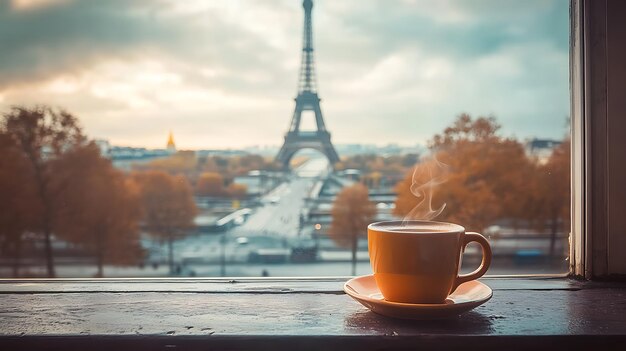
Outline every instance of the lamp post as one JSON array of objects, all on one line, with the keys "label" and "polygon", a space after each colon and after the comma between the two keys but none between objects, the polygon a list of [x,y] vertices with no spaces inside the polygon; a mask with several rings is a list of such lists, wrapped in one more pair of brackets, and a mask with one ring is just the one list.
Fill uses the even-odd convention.
[{"label": "lamp post", "polygon": [[315,231],[314,234],[315,238],[315,242],[316,252],[319,248],[319,234],[321,229],[321,225],[320,223],[316,223],[314,226]]},{"label": "lamp post", "polygon": [[221,277],[225,277],[226,276],[225,257],[226,235],[226,231],[221,235],[220,240],[221,248],[220,267]]}]

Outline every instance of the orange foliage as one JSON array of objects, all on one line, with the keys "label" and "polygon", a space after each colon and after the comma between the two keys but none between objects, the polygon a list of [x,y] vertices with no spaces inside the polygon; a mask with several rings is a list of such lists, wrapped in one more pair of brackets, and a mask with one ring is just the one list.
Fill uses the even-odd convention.
[{"label": "orange foliage", "polygon": [[225,196],[227,192],[224,186],[224,181],[223,177],[219,173],[213,172],[205,172],[200,175],[197,181],[196,186],[196,194],[203,196],[209,196],[218,197]]},{"label": "orange foliage", "polygon": [[279,170],[281,166],[273,161],[269,161],[259,155],[244,155],[240,156],[225,157],[219,156],[209,156],[199,162],[199,171],[204,172],[212,172],[221,174],[226,181],[230,182],[234,177],[245,174],[252,170]]},{"label": "orange foliage", "polygon": [[[531,223],[540,220],[537,212],[543,212],[537,207],[548,189],[541,190],[537,184],[546,183],[539,178],[538,163],[526,156],[523,145],[518,141],[501,137],[497,133],[499,126],[494,119],[481,117],[474,120],[464,113],[454,123],[441,134],[435,136],[431,143],[431,149],[438,159],[449,166],[450,173],[446,182],[434,190],[434,202],[436,207],[446,202],[446,207],[441,216],[436,219],[460,223],[469,230],[480,231],[500,219],[510,219],[515,227],[520,219]],[[396,187],[398,194],[394,214],[405,217],[419,202],[411,192],[412,171]],[[569,172],[569,160],[558,166]],[[563,177],[559,181],[568,186],[567,178]],[[562,191],[558,198],[567,197]]]},{"label": "orange foliage", "polygon": [[21,179],[27,187],[33,189],[35,195],[30,200],[27,211],[38,211],[37,218],[32,220],[29,227],[32,231],[41,234],[44,239],[45,255],[48,277],[55,277],[55,271],[52,246],[53,221],[59,203],[57,196],[60,190],[52,188],[53,179],[60,176],[50,170],[51,163],[64,157],[67,152],[82,144],[85,140],[76,117],[65,111],[43,106],[34,108],[16,107],[12,108],[8,113],[4,114],[0,132],[10,139],[17,151],[20,167],[25,166],[22,170]]},{"label": "orange foliage", "polygon": [[33,186],[34,180],[27,161],[20,152],[14,140],[8,134],[0,133],[0,176],[0,223],[0,256],[13,258],[13,276],[18,277],[22,246],[22,236],[23,232],[34,227],[33,223],[35,223],[40,215],[41,210],[37,205],[37,195]]},{"label": "orange foliage", "polygon": [[175,237],[182,234],[182,231],[193,227],[193,220],[197,212],[196,206],[192,196],[191,187],[184,177],[180,176],[172,176],[160,171],[146,171],[144,172],[134,172],[131,176],[139,190],[140,197],[143,210],[143,218],[146,229],[152,234],[160,238],[166,239],[171,237]]},{"label": "orange foliage", "polygon": [[211,172],[203,172],[200,176],[196,184],[196,194],[201,196],[224,197],[228,197],[238,199],[244,198],[247,192],[247,187],[242,184],[232,183],[225,187],[223,178],[219,173]]},{"label": "orange foliage", "polygon": [[332,219],[331,227],[329,233],[331,237],[338,245],[351,248],[352,254],[352,274],[356,275],[356,255],[358,238],[367,235],[367,225],[373,221],[376,214],[376,207],[369,199],[368,189],[362,184],[358,183],[351,186],[343,188],[335,200],[331,211]]},{"label": "orange foliage", "polygon": [[98,267],[98,277],[103,276],[103,264],[132,264],[142,257],[142,250],[139,243],[138,223],[141,215],[140,210],[139,195],[121,172],[113,168],[110,161],[102,157],[96,145],[91,143],[84,146],[76,148],[67,153],[65,157],[53,163],[51,170],[60,177],[55,177],[53,186],[65,189],[59,193],[59,207],[55,222],[56,234],[64,239],[90,249],[95,255]]},{"label": "orange foliage", "polygon": [[228,197],[239,196],[241,193],[241,186],[237,187],[235,196],[225,186],[232,183],[234,177],[246,174],[250,171],[255,170],[279,170],[280,166],[273,161],[270,161],[258,155],[247,155],[226,157],[220,156],[213,156],[199,157],[192,151],[180,151],[175,154],[168,157],[159,159],[143,164],[134,165],[134,170],[145,171],[160,171],[165,172],[171,175],[184,175],[190,183],[194,185],[194,189],[197,194],[203,196]]},{"label": "orange foliage", "polygon": [[145,228],[151,235],[168,243],[169,249],[169,255],[168,259],[171,273],[173,270],[173,241],[188,234],[190,229],[194,227],[194,220],[197,210],[192,194],[191,188],[184,175],[173,176],[161,171],[133,172],[132,178],[138,187],[143,210],[143,219]]},{"label": "orange foliage", "polygon": [[244,199],[247,193],[247,186],[244,184],[232,183],[228,186],[227,191],[230,197],[236,199]]},{"label": "orange foliage", "polygon": [[546,163],[538,166],[537,180],[535,190],[535,201],[536,210],[534,214],[537,217],[536,224],[538,228],[544,230],[548,229],[552,237],[550,248],[550,254],[554,254],[554,243],[556,234],[559,232],[569,233],[571,228],[570,215],[571,204],[570,189],[570,156],[571,144],[569,138],[556,147]]},{"label": "orange foliage", "polygon": [[378,188],[382,186],[392,186],[398,182],[403,176],[417,161],[418,155],[414,154],[384,156],[371,154],[357,155],[344,158],[334,166],[336,170],[357,169],[362,172],[361,181],[363,183],[371,189]]},{"label": "orange foliage", "polygon": [[166,172],[172,175],[182,174],[188,177],[192,177],[198,165],[198,160],[194,151],[179,151],[169,157],[156,159],[144,164],[140,164],[133,166],[137,170],[150,170]]},{"label": "orange foliage", "polygon": [[341,190],[334,202],[331,212],[332,220],[330,231],[331,238],[341,246],[348,247],[353,244],[356,237],[361,236],[366,236],[367,230],[367,225],[372,222],[376,213],[376,206],[369,200],[368,189],[363,185],[358,183]]}]

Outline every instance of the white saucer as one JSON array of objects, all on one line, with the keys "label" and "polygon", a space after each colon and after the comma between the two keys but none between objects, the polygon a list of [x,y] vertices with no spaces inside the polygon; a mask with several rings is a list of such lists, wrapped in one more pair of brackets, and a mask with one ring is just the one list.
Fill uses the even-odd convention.
[{"label": "white saucer", "polygon": [[383,315],[390,317],[406,319],[439,319],[457,316],[473,309],[488,301],[492,296],[492,289],[477,280],[467,282],[460,285],[447,299],[443,304],[421,304],[399,303],[384,300],[383,296],[377,286],[373,275],[367,275],[351,279],[344,284],[344,291],[357,301],[374,312]]}]

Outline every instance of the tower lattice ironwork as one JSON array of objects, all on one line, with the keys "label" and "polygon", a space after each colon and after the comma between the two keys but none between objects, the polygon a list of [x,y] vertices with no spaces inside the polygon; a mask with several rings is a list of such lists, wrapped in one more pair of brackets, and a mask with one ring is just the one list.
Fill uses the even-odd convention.
[{"label": "tower lattice ironwork", "polygon": [[[332,165],[339,161],[338,155],[334,147],[331,142],[331,137],[325,126],[320,106],[320,99],[317,92],[317,86],[315,70],[314,51],[312,35],[312,14],[313,0],[303,0],[304,16],[304,23],[302,57],[298,86],[298,94],[295,100],[296,104],[289,130],[285,135],[284,142],[276,158],[285,168],[289,168],[289,163],[294,154],[301,149],[309,148],[318,150],[326,156]],[[302,115],[302,111],[311,111],[314,113],[317,130],[311,131],[302,131],[300,127]]]}]

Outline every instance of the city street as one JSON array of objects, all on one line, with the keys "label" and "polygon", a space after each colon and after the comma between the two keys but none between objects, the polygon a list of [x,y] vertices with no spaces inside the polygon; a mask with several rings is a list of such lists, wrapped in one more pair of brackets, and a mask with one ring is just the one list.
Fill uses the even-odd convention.
[{"label": "city street", "polygon": [[[319,261],[311,263],[262,263],[263,261],[251,261],[251,257],[274,257],[279,262],[288,261],[292,247],[304,247],[313,242],[308,235],[299,231],[300,214],[307,209],[305,199],[316,183],[327,176],[330,171],[326,158],[315,158],[309,160],[294,170],[287,180],[260,198],[261,206],[254,208],[252,213],[241,223],[229,230],[220,233],[200,234],[187,237],[175,242],[174,262],[181,263],[181,275],[212,276],[220,276],[222,257],[226,263],[225,276],[258,276],[263,273],[273,276],[314,276],[347,275],[350,271],[350,252],[345,250],[337,250],[327,238],[321,241],[322,249],[317,253]],[[534,256],[539,248],[547,247],[546,239],[501,240],[492,237],[492,245],[495,252],[507,256],[496,259],[490,274],[506,274],[532,272],[552,273],[564,271],[568,263],[552,259],[548,264]],[[149,253],[145,263],[160,263],[159,268],[153,269],[148,266],[138,274],[158,275],[167,274],[164,263],[167,259],[167,246],[147,239],[144,244]],[[360,250],[358,254],[358,272],[365,274],[370,271],[366,250]],[[474,256],[474,260],[479,257],[477,247],[469,246],[466,254]],[[557,248],[561,250],[566,243],[561,237]],[[525,254],[515,258],[518,251]],[[115,274],[124,274],[122,269]]]},{"label": "city street", "polygon": [[[174,260],[180,269],[178,274],[182,276],[204,276],[209,277],[222,275],[222,259],[225,263],[223,274],[227,276],[345,276],[351,273],[350,252],[346,250],[338,250],[330,239],[324,237],[317,242],[320,248],[317,254],[317,261],[302,263],[290,262],[292,248],[315,245],[309,234],[300,231],[300,215],[308,210],[306,199],[314,188],[319,191],[320,181],[328,176],[330,171],[326,158],[312,158],[296,168],[287,179],[259,199],[261,206],[253,208],[251,213],[240,216],[231,229],[220,232],[194,234],[174,242]],[[557,273],[566,271],[568,262],[556,257],[549,259],[539,254],[541,248],[547,247],[549,239],[525,237],[502,239],[488,235],[495,253],[500,255],[496,256],[489,274]],[[142,266],[119,267],[105,266],[105,275],[113,277],[156,276],[168,276],[167,255],[167,245],[145,236],[142,242],[147,254]],[[60,277],[88,277],[95,275],[95,266],[90,264],[65,264],[58,262],[57,271]],[[371,273],[367,250],[358,251],[357,275]],[[476,247],[469,247],[466,251],[464,270],[477,266],[479,257]],[[43,266],[28,268],[32,275],[45,275]],[[557,243],[557,252],[561,252],[567,243],[567,237],[560,237]],[[0,275],[4,276],[8,274],[9,267],[0,270]]]},{"label": "city street", "polygon": [[326,158],[315,158],[307,161],[295,170],[289,181],[282,184],[261,198],[264,206],[256,209],[243,224],[235,228],[228,233],[229,236],[272,235],[291,237],[297,236],[299,227],[299,218],[305,206],[305,199],[318,177],[324,177],[329,171],[329,166]]},{"label": "city street", "polygon": [[[264,272],[271,277],[299,277],[346,276],[351,275],[351,262],[345,261],[343,262],[323,262],[276,264],[246,263],[227,263],[225,267],[225,276],[236,277],[260,277]],[[495,258],[487,274],[492,275],[535,274],[551,274],[568,272],[568,261],[564,259],[540,260],[533,262],[519,262],[509,257]],[[160,264],[156,266],[148,265],[142,267],[134,266],[117,266],[105,265],[103,274],[107,277],[164,277],[169,276],[169,270],[166,264]],[[94,264],[71,265],[57,264],[57,273],[59,277],[93,277],[97,270]],[[211,264],[189,264],[184,267],[181,276],[194,275],[198,277],[219,277],[221,273],[221,266],[217,263]],[[371,274],[371,269],[369,261],[358,261],[356,275]],[[475,268],[478,264],[478,260],[464,260],[463,272],[467,273]],[[45,267],[38,266],[27,269],[33,276],[41,276],[45,274]],[[0,267],[0,276],[10,276],[10,267]],[[362,258],[367,257],[367,251],[358,256]]]},{"label": "city street", "polygon": [[[299,226],[300,216],[305,206],[305,199],[318,178],[325,177],[330,171],[328,161],[324,158],[314,158],[307,161],[294,170],[288,180],[261,197],[262,206],[255,208],[245,221],[239,225],[223,233],[193,235],[176,241],[174,245],[174,259],[184,265],[220,262],[222,255],[222,246],[221,239],[225,241],[223,248],[226,261],[242,263],[247,262],[251,252],[257,252],[261,250],[272,250],[285,253],[287,249],[287,241],[297,239],[299,232]],[[144,245],[148,250],[147,262],[165,262],[167,255],[167,247],[151,240],[145,240]]]}]

